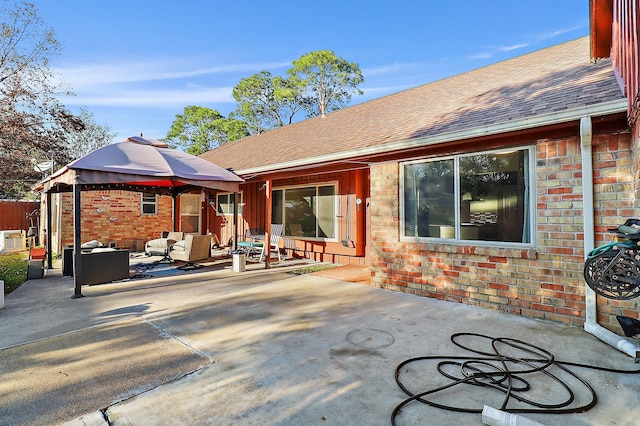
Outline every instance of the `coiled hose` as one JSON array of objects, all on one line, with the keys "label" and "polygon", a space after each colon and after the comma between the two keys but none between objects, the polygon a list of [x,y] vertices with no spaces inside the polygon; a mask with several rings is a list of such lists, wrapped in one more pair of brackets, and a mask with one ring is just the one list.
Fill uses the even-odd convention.
[{"label": "coiled hose", "polygon": [[[491,389],[504,394],[499,410],[510,413],[528,413],[561,414],[586,412],[597,404],[597,394],[589,383],[568,368],[576,367],[621,374],[640,374],[640,370],[622,370],[557,360],[549,351],[523,341],[506,337],[494,338],[486,335],[473,333],[456,333],[451,336],[452,344],[480,356],[426,356],[410,358],[400,363],[395,370],[395,380],[398,385],[409,397],[397,405],[391,413],[391,424],[396,426],[396,418],[407,404],[417,402],[441,409],[458,412],[482,414],[484,406],[479,408],[454,406],[436,402],[427,398],[445,390],[466,384]],[[449,383],[415,393],[409,389],[402,381],[403,372],[408,373],[407,365],[419,361],[437,361],[436,368],[439,373],[450,380]],[[535,373],[541,373],[567,392],[564,400],[554,403],[543,403],[527,397],[525,392],[531,389],[531,385],[525,377]],[[573,378],[583,386],[589,396],[587,402],[575,405],[575,391],[556,374],[552,374],[549,370],[553,365]],[[484,344],[490,343],[491,351],[481,350],[462,343],[464,339],[479,340]],[[513,400],[530,405],[526,408],[508,408],[509,403]],[[510,351],[508,356],[503,350]],[[518,356],[513,355],[514,351]]]}]

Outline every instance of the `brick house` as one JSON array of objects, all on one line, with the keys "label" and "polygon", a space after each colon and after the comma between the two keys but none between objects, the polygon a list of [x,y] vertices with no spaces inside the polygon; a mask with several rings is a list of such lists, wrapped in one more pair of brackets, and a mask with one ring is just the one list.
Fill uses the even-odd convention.
[{"label": "brick house", "polygon": [[[585,285],[583,274],[585,252],[611,239],[606,229],[637,215],[638,165],[639,155],[637,126],[632,134],[627,118],[627,104],[609,59],[591,61],[589,36],[377,99],[231,143],[201,155],[222,167],[230,167],[246,181],[242,188],[244,222],[251,227],[263,227],[269,223],[284,223],[286,237],[308,256],[320,260],[367,265],[371,267],[371,286],[479,306],[572,325],[583,325],[586,317]],[[615,314],[638,317],[638,301],[597,300],[597,321],[609,330],[618,330]],[[592,228],[591,241],[585,241],[585,223]]]},{"label": "brick house", "polygon": [[[638,38],[625,37],[629,29],[637,34],[636,19],[624,19],[633,10],[626,0],[591,2],[592,35],[348,108],[231,143],[206,153],[201,157],[233,171],[245,180],[240,193],[208,191],[180,196],[171,215],[171,197],[159,197],[156,216],[142,214],[144,199],[139,193],[83,193],[83,239],[115,240],[124,247],[136,245],[135,239],[155,238],[158,229],[174,228],[199,233],[214,232],[225,242],[235,234],[230,223],[235,200],[240,207],[240,235],[249,227],[267,228],[266,223],[284,223],[287,246],[312,259],[370,266],[372,286],[574,325],[597,323],[617,333],[616,315],[638,318],[639,299],[620,301],[601,298],[586,288],[582,272],[586,253],[611,239],[607,229],[639,215],[637,200],[640,193],[640,127],[638,123]],[[104,235],[106,221],[119,223],[117,235]]]}]

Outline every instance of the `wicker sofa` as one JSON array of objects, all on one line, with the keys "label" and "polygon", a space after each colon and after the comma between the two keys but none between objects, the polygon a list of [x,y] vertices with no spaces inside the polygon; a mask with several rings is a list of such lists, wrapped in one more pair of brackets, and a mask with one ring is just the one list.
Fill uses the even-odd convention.
[{"label": "wicker sofa", "polygon": [[95,249],[88,253],[82,253],[81,256],[82,267],[79,281],[81,285],[88,285],[101,284],[129,278],[129,250],[110,249],[106,248],[104,249]]},{"label": "wicker sofa", "polygon": [[212,235],[196,235],[188,234],[184,239],[173,244],[169,251],[169,257],[173,260],[180,260],[188,263],[199,260],[208,259],[211,255],[211,247]]}]

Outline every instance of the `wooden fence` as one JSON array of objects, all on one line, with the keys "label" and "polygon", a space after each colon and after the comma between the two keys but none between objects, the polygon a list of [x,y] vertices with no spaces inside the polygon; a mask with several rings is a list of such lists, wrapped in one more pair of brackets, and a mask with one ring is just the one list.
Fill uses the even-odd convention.
[{"label": "wooden fence", "polygon": [[39,215],[34,214],[32,218],[33,222],[30,220],[29,215],[39,210],[40,206],[40,202],[16,201],[8,201],[0,200],[0,230],[23,230],[28,231],[30,226],[36,226]]}]

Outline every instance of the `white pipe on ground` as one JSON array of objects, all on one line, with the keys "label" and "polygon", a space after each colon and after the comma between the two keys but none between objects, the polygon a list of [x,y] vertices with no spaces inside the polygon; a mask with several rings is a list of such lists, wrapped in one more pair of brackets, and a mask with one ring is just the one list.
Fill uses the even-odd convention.
[{"label": "white pipe on ground", "polygon": [[[580,136],[581,144],[582,166],[584,241],[583,239],[585,258],[594,249],[595,239],[593,184],[592,153],[592,126],[591,117],[587,116],[581,118],[580,123]],[[584,326],[585,331],[593,335],[604,342],[629,355],[637,359],[640,357],[640,349],[628,340],[604,328],[597,323],[597,317],[596,294],[585,282],[586,320]]]},{"label": "white pipe on ground", "polygon": [[542,424],[518,415],[502,411],[492,407],[485,405],[482,412],[482,423],[489,426],[545,426]]},{"label": "white pipe on ground", "polygon": [[584,327],[585,331],[595,336],[599,339],[622,352],[628,354],[636,359],[640,358],[640,349],[630,341],[608,330],[596,323],[590,322],[585,322]]}]

